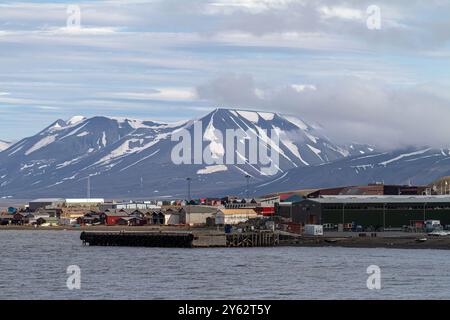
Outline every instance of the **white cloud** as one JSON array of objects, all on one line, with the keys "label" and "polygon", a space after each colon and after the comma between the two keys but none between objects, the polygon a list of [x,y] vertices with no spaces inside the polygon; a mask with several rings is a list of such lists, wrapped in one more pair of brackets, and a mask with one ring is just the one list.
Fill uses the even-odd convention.
[{"label": "white cloud", "polygon": [[196,98],[196,94],[195,89],[191,88],[159,88],[155,89],[151,89],[146,92],[117,92],[105,93],[99,94],[100,97],[121,98],[125,99],[138,100],[152,100],[175,101],[184,101],[193,100]]},{"label": "white cloud", "polygon": [[[38,131],[44,123],[73,114],[103,114],[108,111],[139,117],[149,112],[164,117],[188,117],[198,115],[216,104],[271,110],[283,110],[325,122],[342,140],[347,133],[362,131],[361,138],[380,137],[381,143],[388,142],[392,145],[406,142],[423,143],[435,134],[444,137],[447,133],[441,120],[447,117],[448,93],[450,61],[450,2],[439,0],[413,0],[406,2],[359,0],[178,0],[128,1],[110,0],[106,1],[81,1],[81,29],[66,29],[67,3],[30,3],[26,1],[0,4],[0,31],[1,91],[12,95],[1,94],[0,138],[13,131],[5,129],[12,119],[22,119],[30,109],[38,121],[30,118],[26,129]],[[382,29],[376,32],[367,29],[365,21],[367,5],[378,4],[382,10]],[[432,128],[428,133],[420,134],[403,123],[402,116],[411,124],[423,119]],[[372,134],[379,129],[390,137]],[[406,131],[414,131],[408,139]],[[384,120],[381,115],[392,116]]]},{"label": "white cloud", "polygon": [[335,17],[344,19],[357,20],[362,20],[366,18],[362,11],[357,9],[352,8],[340,7],[334,7],[324,6],[320,8],[319,9],[324,18],[335,18]]},{"label": "white cloud", "polygon": [[[249,75],[242,76],[230,75],[199,86],[198,91],[201,98],[209,99],[213,103],[232,107],[237,106],[273,111],[295,115],[321,124],[327,132],[329,136],[340,142],[354,141],[373,144],[383,148],[393,148],[403,146],[415,145],[441,147],[450,147],[448,139],[450,132],[448,121],[450,117],[450,99],[418,87],[403,88],[399,87],[389,87],[380,82],[347,77],[328,79],[314,85],[305,86],[291,85],[263,89],[257,86],[256,81]],[[258,95],[254,94],[257,90],[262,92]],[[222,86],[223,82],[229,85]]]}]

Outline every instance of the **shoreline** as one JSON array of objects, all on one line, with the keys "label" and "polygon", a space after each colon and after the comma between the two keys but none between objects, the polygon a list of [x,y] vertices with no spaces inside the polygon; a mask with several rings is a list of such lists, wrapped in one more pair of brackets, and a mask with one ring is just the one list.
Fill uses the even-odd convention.
[{"label": "shoreline", "polygon": [[[358,234],[350,233],[343,233],[320,236],[304,236],[296,235],[284,237],[280,241],[278,247],[332,247],[355,248],[375,248],[398,249],[429,249],[450,250],[450,236],[435,237],[420,233],[388,234],[378,233],[378,237],[358,237]],[[169,232],[173,231],[184,232],[191,232],[198,235],[213,234],[221,234],[224,233],[216,228],[192,227],[186,226],[182,227],[178,226],[160,226],[156,227],[144,226],[140,227],[118,226],[85,226],[74,228],[61,226],[51,227],[11,226],[0,226],[0,232],[5,231],[60,231],[81,232],[86,231],[117,232],[121,231],[150,232]],[[420,239],[426,239],[426,241],[417,241]]]},{"label": "shoreline", "polygon": [[[304,237],[284,243],[285,242],[280,243],[280,246],[312,247],[330,247],[353,248],[375,248],[398,249],[429,249],[450,250],[450,237],[422,237],[419,236],[415,237],[386,237],[368,238],[348,237],[344,238],[326,237],[318,238],[320,237]],[[425,238],[428,240],[421,242],[416,240],[421,238]]]}]

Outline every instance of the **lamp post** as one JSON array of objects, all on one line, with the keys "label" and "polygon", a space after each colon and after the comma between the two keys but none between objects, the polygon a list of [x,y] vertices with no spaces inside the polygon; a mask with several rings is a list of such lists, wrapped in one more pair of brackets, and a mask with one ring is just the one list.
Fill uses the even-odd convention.
[{"label": "lamp post", "polygon": [[425,201],[423,208],[423,219],[425,225],[426,217],[426,207],[427,203]]},{"label": "lamp post", "polygon": [[249,193],[249,180],[251,177],[251,176],[247,174],[246,176],[245,174],[246,182],[246,198],[248,199],[250,198]]},{"label": "lamp post", "polygon": [[190,203],[191,199],[191,180],[193,180],[189,177],[186,178],[187,184],[187,190],[188,204]]},{"label": "lamp post", "polygon": [[87,198],[90,199],[91,197],[91,189],[90,176],[88,176],[87,179]]},{"label": "lamp post", "polygon": [[190,217],[191,209],[190,211],[191,193],[191,180],[193,180],[189,177],[186,178],[187,184],[187,189],[188,187],[187,194],[188,198],[187,209],[187,217],[185,219],[184,223],[189,223],[190,221]]}]

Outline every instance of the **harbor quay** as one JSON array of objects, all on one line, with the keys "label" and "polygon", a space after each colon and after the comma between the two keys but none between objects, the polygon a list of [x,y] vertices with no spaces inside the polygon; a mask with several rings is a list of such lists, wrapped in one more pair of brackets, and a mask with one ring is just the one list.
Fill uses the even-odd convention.
[{"label": "harbor quay", "polygon": [[72,199],[60,198],[42,198],[4,207],[0,216],[0,230],[64,230],[79,231],[82,244],[97,246],[137,246],[199,248],[206,247],[241,247],[296,246],[331,246],[409,248],[433,248],[450,249],[450,194],[435,194],[425,186],[403,186],[372,184],[371,185],[325,189],[301,190],[276,193],[253,198],[246,198],[235,196],[225,196],[221,198],[207,198],[168,200],[107,200],[100,198]]}]

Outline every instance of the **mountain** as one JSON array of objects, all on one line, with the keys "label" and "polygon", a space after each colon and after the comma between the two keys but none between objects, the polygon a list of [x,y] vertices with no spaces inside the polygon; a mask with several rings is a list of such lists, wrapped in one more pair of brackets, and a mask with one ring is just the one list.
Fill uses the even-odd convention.
[{"label": "mountain", "polygon": [[11,143],[6,141],[0,140],[0,152],[8,148],[11,144]]},{"label": "mountain", "polygon": [[[317,166],[313,166],[306,168],[296,168],[289,170],[283,175],[272,179],[261,184],[252,184],[251,191],[257,194],[267,194],[271,192],[313,188],[321,188],[352,185],[362,185],[377,182],[383,182],[387,184],[406,184],[427,185],[433,180],[450,174],[450,149],[416,148],[409,148],[387,152],[374,152],[368,155],[354,156]],[[238,193],[243,193],[245,189],[241,188]]]},{"label": "mountain", "polygon": [[[294,117],[274,113],[239,110],[217,109],[201,118],[177,123],[165,123],[154,121],[100,117],[86,118],[80,116],[74,117],[68,121],[58,120],[34,136],[19,141],[0,154],[0,196],[11,196],[24,198],[50,196],[81,197],[87,194],[87,181],[90,176],[91,196],[127,198],[186,197],[187,189],[186,177],[191,177],[192,196],[219,195],[225,191],[245,185],[245,175],[251,176],[252,182],[263,183],[284,175],[290,170],[315,167],[358,155],[374,153],[373,147],[355,144],[348,147],[339,146],[328,139],[321,128]],[[270,155],[272,161],[265,165],[258,161],[252,161],[249,155],[249,139],[253,136],[264,145],[274,146]],[[178,164],[173,159],[173,151],[185,142],[193,148],[199,135],[203,151],[213,163],[197,162],[197,156],[185,148],[177,154],[187,162],[196,164]],[[227,130],[238,130],[245,134],[232,141],[247,146],[242,150],[233,148],[233,162],[220,163],[220,158],[227,159],[228,151]],[[271,164],[275,167],[274,175],[268,175],[265,168]],[[178,136],[187,133],[191,136],[188,141]],[[273,132],[277,133],[281,143],[276,143]]]}]

